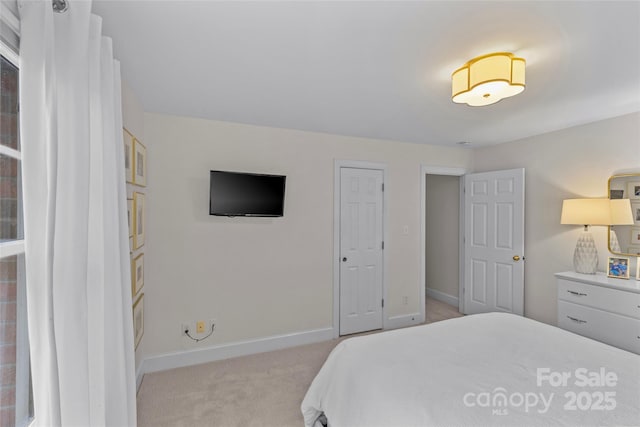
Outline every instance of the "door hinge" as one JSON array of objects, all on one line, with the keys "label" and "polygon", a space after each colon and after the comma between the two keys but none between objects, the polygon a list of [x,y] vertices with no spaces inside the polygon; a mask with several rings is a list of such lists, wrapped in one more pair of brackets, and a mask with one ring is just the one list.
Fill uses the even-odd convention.
[{"label": "door hinge", "polygon": [[382,241],[381,244],[381,249],[384,250],[384,241]]},{"label": "door hinge", "polygon": [[382,299],[382,305],[381,303],[383,309],[384,307],[384,299]]},{"label": "door hinge", "polygon": [[382,188],[382,192],[384,192],[384,183],[382,183],[381,188]]}]

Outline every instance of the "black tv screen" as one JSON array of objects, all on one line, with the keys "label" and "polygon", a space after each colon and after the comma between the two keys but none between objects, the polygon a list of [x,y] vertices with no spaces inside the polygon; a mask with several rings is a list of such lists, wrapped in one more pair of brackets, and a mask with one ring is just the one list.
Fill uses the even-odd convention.
[{"label": "black tv screen", "polygon": [[286,176],[222,171],[211,170],[210,175],[210,215],[225,216],[254,216],[277,217],[283,216]]}]

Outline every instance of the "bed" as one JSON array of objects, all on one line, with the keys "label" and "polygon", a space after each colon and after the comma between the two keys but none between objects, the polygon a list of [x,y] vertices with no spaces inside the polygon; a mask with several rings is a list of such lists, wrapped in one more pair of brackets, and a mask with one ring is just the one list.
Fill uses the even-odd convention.
[{"label": "bed", "polygon": [[640,426],[640,356],[527,318],[503,313],[488,313],[468,316],[425,325],[347,339],[338,344],[332,352],[310,386],[301,406],[306,427],[316,427],[328,423],[330,427],[383,426],[598,426],[603,425]]}]

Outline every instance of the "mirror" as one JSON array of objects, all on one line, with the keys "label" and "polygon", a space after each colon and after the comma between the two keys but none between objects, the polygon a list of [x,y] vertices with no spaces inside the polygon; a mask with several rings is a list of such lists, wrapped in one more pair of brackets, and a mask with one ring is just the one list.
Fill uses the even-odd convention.
[{"label": "mirror", "polygon": [[612,254],[631,256],[640,256],[640,172],[634,173],[615,175],[611,176],[608,183],[608,194],[610,199],[630,199],[634,222],[634,225],[613,225],[609,227],[609,250]]}]

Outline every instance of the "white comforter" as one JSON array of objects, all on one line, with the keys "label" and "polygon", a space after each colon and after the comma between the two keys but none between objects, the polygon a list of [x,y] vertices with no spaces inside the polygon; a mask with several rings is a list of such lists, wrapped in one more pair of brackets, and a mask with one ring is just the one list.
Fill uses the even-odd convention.
[{"label": "white comforter", "polygon": [[600,425],[640,426],[640,356],[525,318],[508,314],[490,313],[449,320],[426,325],[348,339],[336,346],[309,388],[301,406],[306,426],[310,427],[323,412],[331,427],[380,426],[592,426]]}]

